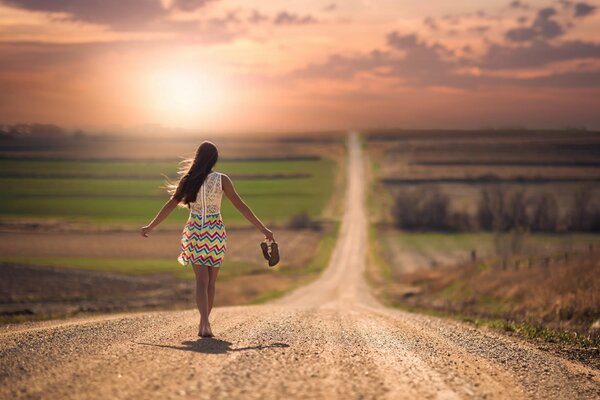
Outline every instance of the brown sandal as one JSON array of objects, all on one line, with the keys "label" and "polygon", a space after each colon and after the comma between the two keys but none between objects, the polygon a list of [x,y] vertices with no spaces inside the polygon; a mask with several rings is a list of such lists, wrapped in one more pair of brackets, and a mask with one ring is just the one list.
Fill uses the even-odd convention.
[{"label": "brown sandal", "polygon": [[262,252],[263,256],[267,262],[270,258],[269,249],[269,247],[266,241],[264,241],[260,243],[260,245]]},{"label": "brown sandal", "polygon": [[275,241],[269,243],[268,240],[264,240],[260,245],[262,252],[263,256],[268,262],[269,267],[275,266],[280,260],[278,245]]},{"label": "brown sandal", "polygon": [[276,265],[280,260],[278,245],[274,240],[270,245],[271,250],[270,255],[269,261],[268,263],[269,267],[272,267]]}]

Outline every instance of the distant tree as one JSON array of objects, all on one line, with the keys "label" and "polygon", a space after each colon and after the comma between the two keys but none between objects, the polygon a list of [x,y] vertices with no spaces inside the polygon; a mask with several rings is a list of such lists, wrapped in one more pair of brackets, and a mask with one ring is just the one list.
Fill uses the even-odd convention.
[{"label": "distant tree", "polygon": [[402,190],[397,193],[395,197],[392,212],[394,223],[397,228],[409,230],[445,230],[454,229],[450,222],[449,208],[450,200],[448,196],[440,191],[438,187],[429,187],[414,191]]},{"label": "distant tree", "polygon": [[534,231],[549,232],[557,230],[559,217],[558,205],[554,197],[548,193],[543,193],[535,202],[532,214],[531,223],[531,229]]},{"label": "distant tree", "polygon": [[480,229],[491,230],[497,232],[506,232],[515,229],[521,229],[528,228],[529,224],[529,218],[527,212],[527,206],[526,195],[524,191],[507,192],[506,187],[502,185],[486,186],[481,191],[477,214],[477,218]]},{"label": "distant tree", "polygon": [[592,214],[594,214],[593,210],[591,209],[593,197],[592,192],[592,188],[588,186],[584,186],[575,191],[573,195],[570,212],[569,213],[569,229],[576,231],[586,231],[590,229],[592,224]]},{"label": "distant tree", "polygon": [[78,129],[73,132],[73,137],[78,138],[82,138],[86,136],[86,133],[82,130],[80,129]]},{"label": "distant tree", "polygon": [[505,197],[502,187],[498,185],[486,186],[481,190],[477,213],[477,219],[480,229],[486,230],[501,231],[503,230],[502,221],[502,216],[504,212],[505,204]]},{"label": "distant tree", "polygon": [[529,227],[529,218],[527,212],[527,198],[524,190],[519,190],[511,193],[508,197],[507,205],[503,217],[503,226],[505,230],[520,229],[525,229]]},{"label": "distant tree", "polygon": [[38,123],[30,125],[30,133],[35,136],[50,136],[52,137],[61,136],[65,133],[64,129],[56,125],[52,124],[36,124]]}]

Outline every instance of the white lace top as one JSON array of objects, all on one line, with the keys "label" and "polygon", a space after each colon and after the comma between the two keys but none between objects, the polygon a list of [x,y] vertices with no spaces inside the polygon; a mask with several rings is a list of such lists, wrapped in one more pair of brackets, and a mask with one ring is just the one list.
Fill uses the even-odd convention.
[{"label": "white lace top", "polygon": [[221,200],[223,192],[222,185],[221,173],[215,172],[211,172],[207,176],[200,188],[195,202],[189,203],[190,212],[195,214],[204,215],[216,214],[220,213]]}]

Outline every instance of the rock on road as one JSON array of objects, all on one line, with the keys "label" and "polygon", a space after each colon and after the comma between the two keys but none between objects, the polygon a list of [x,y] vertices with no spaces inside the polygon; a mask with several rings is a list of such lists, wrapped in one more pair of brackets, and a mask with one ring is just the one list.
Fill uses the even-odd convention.
[{"label": "rock on road", "polygon": [[125,314],[47,322],[7,327],[0,334],[0,398],[54,399],[109,398],[204,399],[227,398],[267,399],[290,398],[363,399],[546,398],[567,399],[600,397],[600,372],[539,350],[519,340],[457,322],[385,308],[372,297],[363,277],[366,261],[367,223],[362,151],[355,133],[348,140],[348,185],[340,234],[329,265],[318,280],[277,301],[264,305],[214,308],[212,324],[216,339],[196,338],[198,318],[196,310]]}]

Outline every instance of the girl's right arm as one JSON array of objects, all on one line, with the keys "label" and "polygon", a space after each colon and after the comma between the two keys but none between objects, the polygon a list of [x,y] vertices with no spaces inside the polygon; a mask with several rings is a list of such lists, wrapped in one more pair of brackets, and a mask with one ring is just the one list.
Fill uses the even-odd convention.
[{"label": "girl's right arm", "polygon": [[222,173],[222,183],[223,189],[225,193],[234,206],[241,212],[243,216],[263,233],[268,240],[274,241],[273,232],[268,229],[256,216],[245,202],[244,202],[236,191],[230,178],[226,175]]},{"label": "girl's right arm", "polygon": [[150,223],[150,224],[145,226],[141,228],[141,235],[148,238],[148,234],[166,218],[167,218],[170,213],[176,208],[180,201],[179,202],[173,195],[163,206],[159,212],[155,217]]}]

